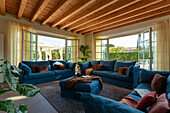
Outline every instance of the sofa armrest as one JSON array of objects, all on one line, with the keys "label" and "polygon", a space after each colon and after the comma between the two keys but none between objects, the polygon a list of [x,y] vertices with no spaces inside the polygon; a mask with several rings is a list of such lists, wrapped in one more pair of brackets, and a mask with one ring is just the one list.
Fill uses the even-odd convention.
[{"label": "sofa armrest", "polygon": [[20,62],[19,67],[23,72],[24,75],[28,75],[29,77],[29,74],[33,73],[32,72],[31,68],[27,65],[23,63],[21,63]]},{"label": "sofa armrest", "polygon": [[145,113],[141,111],[126,105],[118,102],[114,100],[110,99],[100,96],[88,93],[81,93],[81,95],[80,99],[83,104],[85,112],[88,113]]},{"label": "sofa armrest", "polygon": [[139,83],[138,80],[139,82],[138,78],[139,80],[139,76],[140,66],[138,65],[136,66],[134,66],[132,71],[133,73],[133,89],[136,88]]},{"label": "sofa armrest", "polygon": [[90,66],[89,60],[88,62],[82,63],[78,63],[79,67],[80,65],[81,75],[85,75],[85,70],[91,67]]},{"label": "sofa armrest", "polygon": [[68,61],[67,65],[69,69],[71,69],[75,70],[76,64],[77,63],[69,62]]}]

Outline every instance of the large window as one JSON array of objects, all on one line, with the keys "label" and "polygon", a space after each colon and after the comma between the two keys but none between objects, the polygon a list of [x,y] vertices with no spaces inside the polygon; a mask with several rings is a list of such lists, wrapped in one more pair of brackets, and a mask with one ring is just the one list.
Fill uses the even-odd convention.
[{"label": "large window", "polygon": [[69,39],[71,40],[66,40],[66,48],[67,46],[66,51],[66,55],[67,53],[66,57],[68,58],[65,58],[69,60],[70,61],[75,62],[80,59],[78,59],[79,57],[79,40],[77,39]]},{"label": "large window", "polygon": [[23,40],[22,38],[23,42],[23,47],[22,56],[22,60],[27,61],[36,61],[37,59],[37,35],[33,33],[23,30]]},{"label": "large window", "polygon": [[108,40],[100,39],[96,39],[95,44],[96,42],[95,46],[96,44],[95,48],[96,46],[95,53],[95,59],[98,60],[107,60],[108,58]]}]

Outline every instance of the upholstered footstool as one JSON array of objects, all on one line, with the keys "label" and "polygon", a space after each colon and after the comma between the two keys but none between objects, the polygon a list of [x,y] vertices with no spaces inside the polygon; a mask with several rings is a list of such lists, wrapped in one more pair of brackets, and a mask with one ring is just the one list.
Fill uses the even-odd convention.
[{"label": "upholstered footstool", "polygon": [[73,78],[71,77],[66,79],[65,79],[61,81],[60,82],[59,84],[61,88],[61,96],[66,98],[71,99],[76,101],[80,101],[80,93],[78,92],[86,92],[94,94],[97,94],[95,95],[99,94],[100,90],[101,92],[102,87],[101,82],[100,84],[99,80],[92,80],[92,81],[91,83],[87,83],[83,82],[84,83],[79,83],[79,84],[70,89],[67,89],[66,84],[66,82],[67,80]]}]

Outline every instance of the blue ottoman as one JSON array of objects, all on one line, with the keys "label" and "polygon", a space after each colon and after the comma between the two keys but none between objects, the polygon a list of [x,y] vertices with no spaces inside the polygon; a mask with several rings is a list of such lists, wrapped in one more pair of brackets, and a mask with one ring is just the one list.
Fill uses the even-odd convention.
[{"label": "blue ottoman", "polygon": [[67,89],[66,86],[66,82],[67,80],[73,78],[71,77],[66,79],[65,79],[61,81],[60,82],[59,84],[61,88],[61,96],[67,98],[77,101],[80,101],[80,96],[79,92],[86,92],[94,94],[99,94],[99,91],[100,93],[102,87],[99,81],[97,80],[92,80],[92,83],[81,83],[75,86],[71,89]]}]

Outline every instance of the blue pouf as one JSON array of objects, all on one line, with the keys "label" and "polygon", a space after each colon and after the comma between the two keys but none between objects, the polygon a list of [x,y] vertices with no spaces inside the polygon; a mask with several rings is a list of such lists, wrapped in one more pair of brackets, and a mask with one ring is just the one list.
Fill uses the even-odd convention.
[{"label": "blue pouf", "polygon": [[66,86],[66,82],[67,80],[73,78],[71,77],[66,79],[65,79],[61,81],[60,82],[59,84],[61,88],[61,96],[67,98],[77,101],[80,101],[80,96],[79,92],[86,92],[94,94],[99,94],[99,93],[101,90],[101,85],[99,81],[97,80],[92,80],[92,83],[81,83],[75,86],[71,89],[67,89]]}]

